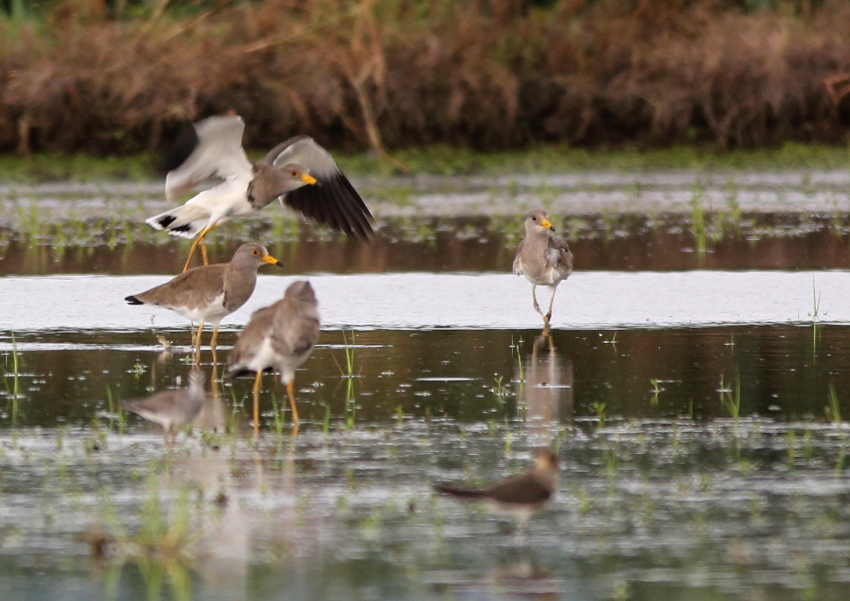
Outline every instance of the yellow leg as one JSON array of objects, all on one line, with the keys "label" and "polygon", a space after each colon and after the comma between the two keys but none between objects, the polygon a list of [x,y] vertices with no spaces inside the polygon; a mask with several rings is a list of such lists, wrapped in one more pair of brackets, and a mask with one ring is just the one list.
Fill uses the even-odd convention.
[{"label": "yellow leg", "polygon": [[219,324],[215,324],[211,340],[211,349],[212,359],[214,370],[217,365],[217,360],[216,347]]},{"label": "yellow leg", "polygon": [[295,429],[295,434],[298,431],[299,419],[297,408],[295,400],[294,389],[294,376],[293,379],[288,383],[286,388],[290,403],[293,417],[293,421]]},{"label": "yellow leg", "polygon": [[209,264],[207,251],[204,238],[199,242],[201,250],[203,264],[204,266],[208,266]]},{"label": "yellow leg", "polygon": [[208,265],[207,253],[204,238],[208,233],[217,227],[217,223],[211,226],[205,227],[198,235],[191,246],[189,255],[183,269],[184,272],[188,270],[195,252],[200,243],[201,246],[204,265]]},{"label": "yellow leg", "polygon": [[200,347],[202,334],[204,323],[205,322],[201,321],[198,328],[196,335],[195,341],[194,358],[194,362],[195,366],[200,366]]},{"label": "yellow leg", "polygon": [[257,371],[255,377],[255,382],[253,388],[253,409],[254,431],[254,437],[257,441],[259,433],[259,397],[262,381],[262,371]]}]

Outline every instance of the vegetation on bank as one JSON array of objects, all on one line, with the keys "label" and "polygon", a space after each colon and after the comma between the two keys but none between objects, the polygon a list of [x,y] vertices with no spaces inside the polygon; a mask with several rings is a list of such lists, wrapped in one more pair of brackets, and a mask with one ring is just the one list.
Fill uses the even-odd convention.
[{"label": "vegetation on bank", "polygon": [[[659,170],[814,170],[847,169],[850,165],[850,150],[842,146],[808,145],[788,143],[776,148],[740,149],[722,152],[711,146],[680,146],[639,150],[632,147],[619,146],[615,149],[590,149],[555,146],[536,147],[520,151],[482,152],[446,146],[434,146],[398,151],[393,156],[413,173],[444,175],[481,175],[496,176],[528,173],[550,174],[592,170],[609,170],[629,172]],[[80,154],[35,153],[29,156],[9,154],[0,157],[0,178],[3,182],[40,183],[54,181],[96,182],[105,180],[154,181],[160,179],[159,157],[152,153],[102,157]],[[336,157],[345,172],[351,175],[390,175],[398,171],[393,163],[378,160],[373,153],[340,153]],[[260,153],[252,153],[254,158],[260,158]]]},{"label": "vegetation on bank", "polygon": [[0,152],[85,152],[99,154],[150,152],[165,145],[188,121],[232,110],[245,116],[249,145],[264,149],[295,133],[308,133],[337,151],[397,150],[439,144],[483,150],[502,150],[553,144],[587,147],[628,143],[639,147],[699,143],[723,149],[783,144],[787,142],[845,143],[850,116],[850,4],[842,0],[466,0],[298,0],[214,1],[50,0],[40,5],[26,0],[5,0],[0,16]]}]

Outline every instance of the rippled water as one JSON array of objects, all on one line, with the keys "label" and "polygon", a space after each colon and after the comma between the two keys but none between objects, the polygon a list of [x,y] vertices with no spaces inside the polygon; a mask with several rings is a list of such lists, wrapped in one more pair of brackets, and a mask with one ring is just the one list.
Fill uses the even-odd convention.
[{"label": "rippled water", "polygon": [[[252,310],[275,301],[294,278],[309,278],[318,292],[324,327],[318,347],[295,379],[303,427],[292,439],[284,390],[268,375],[261,398],[261,438],[250,437],[250,378],[214,384],[200,423],[167,454],[158,428],[116,410],[118,402],[184,383],[190,361],[188,324],[169,312],[125,305],[123,297],[162,282],[182,264],[185,244],[161,241],[133,221],[161,206],[158,187],[0,188],[5,217],[0,226],[0,501],[0,599],[265,599],[288,598],[403,599],[844,599],[850,587],[850,481],[847,476],[850,328],[846,175],[801,173],[710,176],[688,174],[590,175],[545,178],[361,181],[380,224],[377,244],[366,248],[272,214],[217,232],[212,255],[224,261],[244,237],[265,240],[287,269],[264,268],[252,301],[225,321],[219,344],[223,357]],[[508,273],[519,230],[517,213],[541,200],[559,212],[576,254],[576,272],[557,292],[551,338],[542,337],[527,282]],[[553,446],[563,463],[557,497],[523,529],[479,506],[434,496],[431,483],[449,481],[480,485],[526,469],[540,446]],[[165,354],[157,334],[174,343]],[[205,348],[204,370],[215,375]]]}]

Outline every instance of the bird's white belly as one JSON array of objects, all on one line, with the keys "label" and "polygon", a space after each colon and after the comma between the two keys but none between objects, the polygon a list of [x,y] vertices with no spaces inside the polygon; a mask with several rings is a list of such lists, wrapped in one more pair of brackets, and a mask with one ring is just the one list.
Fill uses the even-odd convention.
[{"label": "bird's white belly", "polygon": [[247,199],[247,190],[250,179],[240,177],[236,177],[211,188],[201,192],[188,201],[186,205],[191,205],[203,210],[209,214],[211,223],[219,222],[250,213],[254,210]]},{"label": "bird's white belly", "polygon": [[521,262],[522,273],[532,284],[542,286],[550,286],[561,280],[561,275],[558,271],[554,269],[552,265],[548,264],[543,269],[531,269],[523,262]]},{"label": "bird's white belly", "polygon": [[245,364],[245,368],[252,371],[258,372],[275,365],[276,358],[276,354],[272,347],[270,338],[266,337],[259,346],[249,360]]},{"label": "bird's white belly", "polygon": [[224,292],[213,300],[213,302],[204,306],[196,307],[180,306],[182,307],[171,307],[175,312],[189,320],[194,322],[198,322],[202,321],[207,322],[216,323],[229,313],[224,306]]}]

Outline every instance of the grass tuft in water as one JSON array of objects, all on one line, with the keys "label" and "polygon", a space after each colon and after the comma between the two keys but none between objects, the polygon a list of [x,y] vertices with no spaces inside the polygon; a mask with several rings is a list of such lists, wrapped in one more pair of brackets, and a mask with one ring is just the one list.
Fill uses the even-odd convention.
[{"label": "grass tuft in water", "polygon": [[837,425],[839,425],[843,422],[840,409],[840,406],[836,391],[833,383],[830,382],[828,394],[828,404],[825,408],[825,414],[827,419]]},{"label": "grass tuft in water", "polygon": [[659,401],[659,394],[663,389],[660,387],[659,380],[655,378],[653,378],[649,380],[653,388],[650,392],[652,393],[652,398],[651,396],[650,401],[653,406],[657,406]]},{"label": "grass tuft in water", "polygon": [[597,429],[604,428],[605,424],[606,416],[606,403],[596,401],[590,406],[596,415],[597,419]]},{"label": "grass tuft in water", "polygon": [[821,293],[817,291],[814,276],[812,282],[812,289],[813,307],[812,311],[809,315],[812,321],[812,349],[813,357],[816,357],[817,349],[817,344],[820,337],[820,326],[819,322],[820,312]]},{"label": "grass tuft in water", "polygon": [[[12,353],[5,356],[4,383],[9,397],[11,422],[13,426],[16,424],[20,407],[20,401],[22,397],[20,383],[20,358],[16,343],[14,332],[11,332]],[[9,370],[9,363],[11,359],[11,373]]]},{"label": "grass tuft in water", "polygon": [[720,401],[722,406],[733,420],[738,420],[740,416],[741,401],[740,382],[740,374],[736,373],[734,381],[734,388],[728,388],[724,380],[724,376],[722,374],[719,387]]},{"label": "grass tuft in water", "polygon": [[703,200],[704,188],[698,181],[694,187],[694,191],[690,201],[691,211],[691,224],[694,237],[696,251],[699,264],[701,265],[705,258],[706,248],[706,222],[705,209],[703,205]]}]

